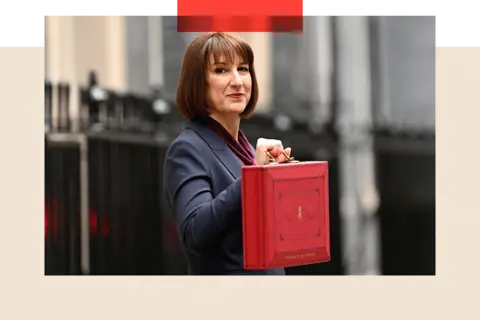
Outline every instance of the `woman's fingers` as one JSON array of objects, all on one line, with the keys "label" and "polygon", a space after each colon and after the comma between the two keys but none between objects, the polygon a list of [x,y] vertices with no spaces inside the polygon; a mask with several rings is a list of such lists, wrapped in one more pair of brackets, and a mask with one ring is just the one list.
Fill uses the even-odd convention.
[{"label": "woman's fingers", "polygon": [[[275,161],[280,163],[287,161],[290,156],[291,152],[291,148],[284,149],[281,141],[279,140],[261,138],[257,140],[255,163],[258,165],[269,164],[270,158],[267,152],[275,159]],[[283,154],[284,152],[288,157]]]},{"label": "woman's fingers", "polygon": [[280,163],[285,162],[290,158],[291,150],[291,148],[286,148],[283,153],[280,154],[276,159],[276,161]]},{"label": "woman's fingers", "polygon": [[257,165],[261,165],[269,163],[270,158],[266,151],[268,151],[275,159],[283,148],[281,141],[278,140],[261,138],[257,140],[256,151],[255,162]]},{"label": "woman's fingers", "polygon": [[280,140],[270,139],[266,139],[264,142],[267,148],[267,151],[275,158],[276,158],[280,155],[283,150],[283,145],[281,141]]}]

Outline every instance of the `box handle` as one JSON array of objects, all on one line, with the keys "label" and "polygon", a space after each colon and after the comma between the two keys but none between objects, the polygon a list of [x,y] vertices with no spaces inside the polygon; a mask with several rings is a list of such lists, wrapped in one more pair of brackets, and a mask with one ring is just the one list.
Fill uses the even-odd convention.
[{"label": "box handle", "polygon": [[[296,160],[292,157],[289,157],[282,149],[282,153],[287,159],[288,160],[284,163],[298,163],[301,161]],[[281,163],[276,162],[274,157],[267,151],[266,152],[270,159],[268,165],[272,165],[279,164]]]}]

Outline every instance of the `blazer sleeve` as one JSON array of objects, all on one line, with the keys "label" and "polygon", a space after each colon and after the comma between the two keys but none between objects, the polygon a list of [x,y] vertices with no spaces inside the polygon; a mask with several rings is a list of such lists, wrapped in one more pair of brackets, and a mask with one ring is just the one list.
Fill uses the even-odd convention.
[{"label": "blazer sleeve", "polygon": [[172,208],[174,218],[178,226],[182,241],[188,250],[201,253],[212,249],[212,245],[217,244],[231,222],[236,220],[241,221],[241,178],[236,180],[213,199],[211,185],[212,181],[208,168],[205,164],[205,157],[201,156],[205,151],[198,148],[193,141],[181,140],[173,143],[167,152],[165,163],[165,184],[167,196]]}]

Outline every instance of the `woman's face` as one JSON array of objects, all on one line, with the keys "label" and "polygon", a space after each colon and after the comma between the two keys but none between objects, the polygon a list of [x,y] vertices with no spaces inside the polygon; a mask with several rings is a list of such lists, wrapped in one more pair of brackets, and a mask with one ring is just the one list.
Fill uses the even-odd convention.
[{"label": "woman's face", "polygon": [[247,61],[242,61],[237,55],[234,62],[230,64],[223,56],[215,63],[213,55],[211,55],[209,61],[209,66],[207,74],[208,92],[208,96],[210,104],[210,113],[222,115],[235,114],[239,114],[243,112],[249,102],[251,94],[252,80]]}]

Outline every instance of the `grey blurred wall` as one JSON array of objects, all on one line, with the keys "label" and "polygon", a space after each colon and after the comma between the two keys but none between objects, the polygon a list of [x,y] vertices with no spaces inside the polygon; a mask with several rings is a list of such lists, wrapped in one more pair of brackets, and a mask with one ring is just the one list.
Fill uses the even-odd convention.
[{"label": "grey blurred wall", "polygon": [[372,31],[372,55],[374,74],[375,78],[373,83],[376,90],[374,95],[377,121],[387,124],[391,123],[419,129],[435,130],[435,17],[376,17],[371,19]]}]

